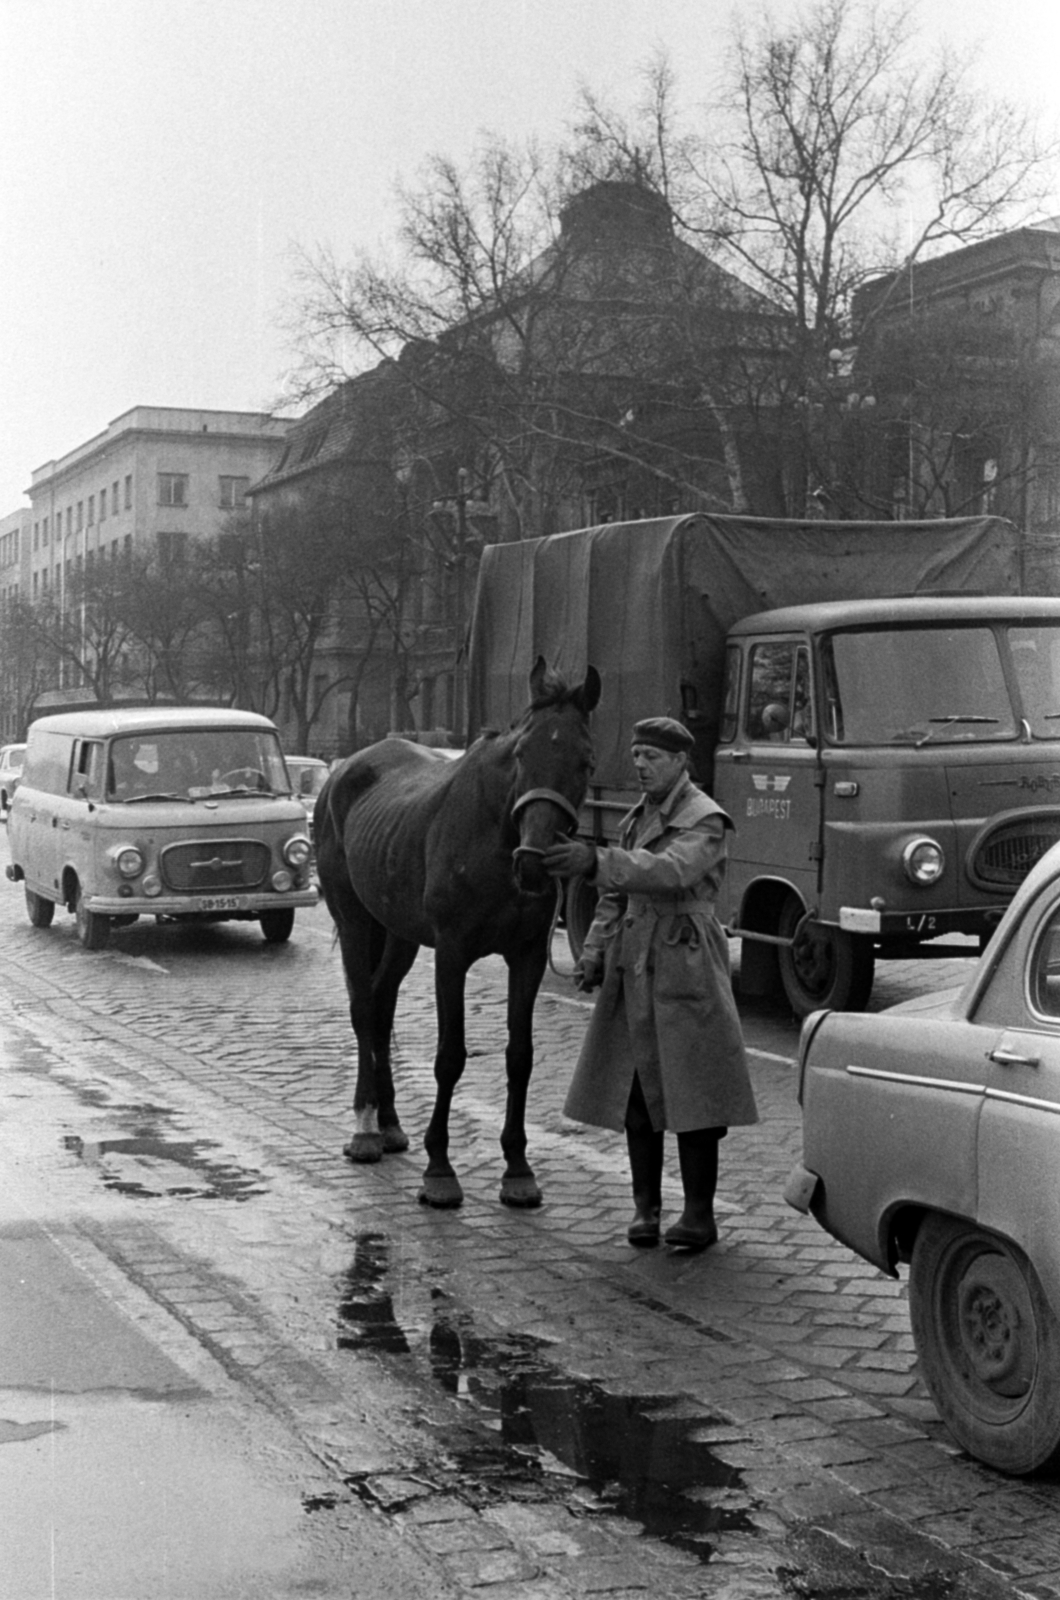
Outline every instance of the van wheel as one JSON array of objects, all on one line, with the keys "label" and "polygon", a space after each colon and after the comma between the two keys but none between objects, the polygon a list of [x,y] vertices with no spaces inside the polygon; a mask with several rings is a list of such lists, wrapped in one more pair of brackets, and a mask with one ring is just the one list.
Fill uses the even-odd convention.
[{"label": "van wheel", "polygon": [[27,887],[25,891],[25,899],[28,917],[30,922],[34,927],[44,929],[49,927],[52,923],[55,910],[54,902],[33,892]]},{"label": "van wheel", "polygon": [[79,941],[86,950],[97,951],[104,949],[109,941],[111,927],[109,918],[90,911],[85,907],[83,893],[78,884],[75,902],[75,916]]},{"label": "van wheel", "polygon": [[564,906],[565,922],[569,949],[575,961],[580,960],[586,937],[594,917],[598,896],[596,888],[581,877],[569,879]]},{"label": "van wheel", "polygon": [[1022,1475],[1055,1463],[1060,1455],[1060,1327],[1030,1261],[1014,1243],[963,1220],[933,1212],[920,1227],[913,1250],[909,1280],[911,1321],[922,1375],[946,1425],[959,1444],[973,1456],[999,1471]]},{"label": "van wheel", "polygon": [[293,908],[285,908],[260,913],[259,920],[264,940],[272,945],[286,942],[290,937],[294,926],[295,912]]},{"label": "van wheel", "polygon": [[792,944],[778,946],[778,960],[784,992],[796,1016],[801,1018],[818,1009],[863,1010],[871,992],[874,973],[874,950],[870,940],[818,922],[806,914],[799,898],[792,893],[783,904],[777,933]]}]

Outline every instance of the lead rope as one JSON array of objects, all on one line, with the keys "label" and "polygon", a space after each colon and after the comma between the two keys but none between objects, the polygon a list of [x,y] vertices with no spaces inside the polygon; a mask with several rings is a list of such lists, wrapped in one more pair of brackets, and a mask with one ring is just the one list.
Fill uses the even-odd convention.
[{"label": "lead rope", "polygon": [[[548,934],[548,966],[557,977],[570,980],[576,975],[574,966],[569,972],[563,972],[556,966],[553,956],[553,941],[559,922],[562,911],[564,895],[564,879],[556,878],[556,896]],[[517,845],[513,851],[513,857],[522,854],[531,854],[543,857],[545,851],[537,847],[526,845]]]}]

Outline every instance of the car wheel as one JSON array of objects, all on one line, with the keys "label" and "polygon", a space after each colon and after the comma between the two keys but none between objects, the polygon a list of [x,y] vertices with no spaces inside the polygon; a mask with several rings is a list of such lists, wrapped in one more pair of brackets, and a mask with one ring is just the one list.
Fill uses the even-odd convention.
[{"label": "car wheel", "polygon": [[564,912],[568,944],[575,962],[580,959],[586,937],[594,917],[598,894],[594,886],[581,877],[569,879],[565,899]]},{"label": "car wheel", "polygon": [[28,917],[30,922],[34,927],[44,929],[49,927],[53,920],[55,909],[55,903],[33,892],[27,887],[25,891],[25,899]]},{"label": "car wheel", "polygon": [[108,943],[111,929],[109,918],[90,911],[85,907],[83,892],[78,884],[75,901],[75,916],[79,941],[86,950],[97,951],[104,949]]},{"label": "car wheel", "polygon": [[911,1320],[923,1377],[943,1419],[955,1439],[972,1456],[1001,1471],[1022,1476],[1060,1460],[1060,1327],[1029,1259],[1015,1244],[963,1220],[931,1213],[922,1224],[913,1249],[910,1279]]},{"label": "car wheel", "polygon": [[289,939],[294,926],[295,912],[293,908],[285,908],[260,913],[259,921],[265,941],[269,943],[283,943]]},{"label": "car wheel", "polygon": [[874,951],[870,940],[818,922],[806,913],[799,898],[792,893],[783,904],[777,933],[792,944],[777,946],[779,969],[784,992],[796,1016],[804,1017],[816,1009],[862,1010],[869,999],[874,975]]}]

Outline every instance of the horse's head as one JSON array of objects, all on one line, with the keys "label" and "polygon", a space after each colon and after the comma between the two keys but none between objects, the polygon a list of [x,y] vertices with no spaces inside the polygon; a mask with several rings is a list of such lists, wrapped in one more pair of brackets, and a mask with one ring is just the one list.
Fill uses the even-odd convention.
[{"label": "horse's head", "polygon": [[530,676],[531,705],[517,726],[514,750],[516,773],[512,807],[513,821],[519,835],[513,852],[515,881],[523,893],[544,894],[552,888],[552,881],[542,865],[542,853],[553,843],[557,833],[573,833],[592,769],[592,746],[587,719],[599,700],[601,685],[598,672],[589,665],[583,683],[572,689],[538,657]]}]

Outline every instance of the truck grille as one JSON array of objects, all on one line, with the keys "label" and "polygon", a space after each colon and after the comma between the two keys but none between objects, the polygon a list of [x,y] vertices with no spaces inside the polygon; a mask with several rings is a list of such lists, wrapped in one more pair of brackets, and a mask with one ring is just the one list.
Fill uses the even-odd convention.
[{"label": "truck grille", "polygon": [[984,887],[998,889],[1015,889],[1047,851],[1060,840],[1060,814],[1030,819],[1015,819],[1001,825],[978,845],[971,866],[972,876]]},{"label": "truck grille", "polygon": [[270,865],[270,852],[267,846],[256,840],[226,840],[206,839],[201,842],[171,845],[162,850],[160,861],[162,878],[168,889],[179,892],[213,892],[251,889],[265,881]]}]

